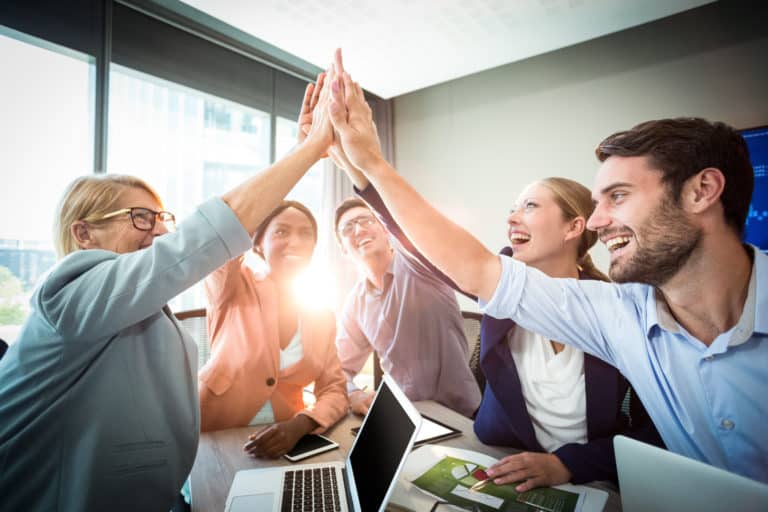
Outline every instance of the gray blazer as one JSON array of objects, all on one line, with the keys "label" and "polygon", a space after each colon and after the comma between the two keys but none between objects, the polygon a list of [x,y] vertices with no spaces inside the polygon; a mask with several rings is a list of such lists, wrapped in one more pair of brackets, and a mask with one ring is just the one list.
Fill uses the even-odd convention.
[{"label": "gray blazer", "polygon": [[78,511],[83,510],[168,511],[193,465],[199,436],[199,408],[197,390],[197,348],[169,311],[166,302],[230,259],[251,248],[250,238],[230,208],[219,198],[204,203],[177,231],[155,239],[150,248],[123,255],[101,250],[82,250],[65,257],[48,275],[32,296],[32,311],[19,336],[0,363],[0,507],[4,510]]}]

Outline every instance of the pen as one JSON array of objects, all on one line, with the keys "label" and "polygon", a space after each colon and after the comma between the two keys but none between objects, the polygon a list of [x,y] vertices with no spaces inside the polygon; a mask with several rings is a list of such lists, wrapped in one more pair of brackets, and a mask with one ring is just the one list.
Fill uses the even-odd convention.
[{"label": "pen", "polygon": [[479,480],[468,489],[471,491],[478,491],[483,488],[494,479],[488,475],[485,470],[479,469],[471,474]]},{"label": "pen", "polygon": [[474,484],[469,488],[469,491],[474,492],[478,491],[485,487],[485,486],[493,480],[490,477],[482,480],[480,480]]}]

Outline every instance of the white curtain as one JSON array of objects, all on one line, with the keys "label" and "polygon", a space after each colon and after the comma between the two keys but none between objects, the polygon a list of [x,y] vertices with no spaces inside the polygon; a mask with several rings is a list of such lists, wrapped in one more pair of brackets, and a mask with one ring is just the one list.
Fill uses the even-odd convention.
[{"label": "white curtain", "polygon": [[[357,272],[352,262],[342,255],[336,238],[334,234],[334,215],[336,207],[344,200],[354,196],[352,184],[344,172],[336,167],[330,159],[324,159],[322,201],[318,226],[320,234],[316,251],[320,261],[325,263],[325,267],[334,278],[335,286],[335,293],[331,294],[335,303],[329,306],[333,308],[338,315],[341,311],[346,296],[358,277]],[[393,164],[394,151],[392,100],[369,99],[382,147],[383,157]]]}]

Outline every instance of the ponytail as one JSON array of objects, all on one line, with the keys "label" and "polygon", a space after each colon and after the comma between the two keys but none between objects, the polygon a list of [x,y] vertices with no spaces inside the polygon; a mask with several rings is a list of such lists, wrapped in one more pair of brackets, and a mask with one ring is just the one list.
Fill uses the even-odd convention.
[{"label": "ponytail", "polygon": [[578,261],[579,270],[588,278],[596,280],[605,281],[607,282],[611,280],[602,272],[595,266],[588,251]]}]

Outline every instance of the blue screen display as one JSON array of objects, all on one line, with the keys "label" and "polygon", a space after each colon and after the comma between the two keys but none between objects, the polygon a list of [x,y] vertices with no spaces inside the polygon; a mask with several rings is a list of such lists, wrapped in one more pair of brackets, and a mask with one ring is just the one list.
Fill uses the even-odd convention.
[{"label": "blue screen display", "polygon": [[744,240],[758,247],[764,252],[768,253],[768,126],[743,130],[741,132],[749,149],[751,162],[754,170],[754,190],[746,225]]}]

